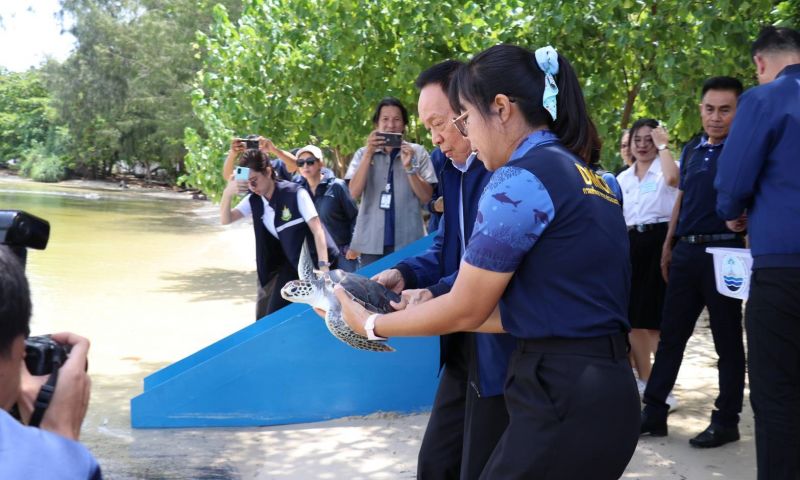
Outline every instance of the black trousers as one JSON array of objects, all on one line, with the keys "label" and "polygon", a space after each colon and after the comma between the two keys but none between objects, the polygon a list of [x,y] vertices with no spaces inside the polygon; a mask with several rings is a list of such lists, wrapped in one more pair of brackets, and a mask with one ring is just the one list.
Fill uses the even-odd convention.
[{"label": "black trousers", "polygon": [[505,395],[510,421],[480,478],[484,480],[542,479],[563,480],[579,479],[616,480],[622,475],[635,450],[640,431],[639,398],[635,381],[627,356],[626,335],[586,339],[553,339],[521,344],[512,357],[505,389]]},{"label": "black trousers", "polygon": [[475,386],[479,380],[473,376],[477,370],[476,357],[472,354],[474,336],[462,333],[457,345],[459,352],[454,352],[443,371],[430,417],[423,439],[418,458],[417,478],[423,480],[477,480],[508,423],[508,416],[503,395],[484,397],[480,396]]},{"label": "black trousers", "polygon": [[800,478],[800,269],[796,268],[756,269],[752,275],[749,297],[746,312],[746,325],[748,336],[748,358],[750,385],[750,397],[755,419],[756,449],[759,480],[795,480]]},{"label": "black trousers", "polygon": [[728,242],[717,244],[692,245],[680,242],[674,247],[665,298],[660,339],[653,367],[644,395],[645,411],[652,418],[666,418],[669,408],[665,401],[677,378],[687,343],[693,332],[697,320],[704,306],[708,308],[715,349],[718,356],[719,392],[710,422],[728,427],[737,425],[742,407],[745,371],[741,301],[719,294],[716,289],[712,255],[705,252],[707,246],[717,246],[742,247],[740,242]]},{"label": "black trousers", "polygon": [[298,279],[298,274],[296,268],[293,268],[287,264],[280,267],[276,273],[266,285],[258,289],[256,305],[256,320],[259,320],[265,316],[291,303],[280,295],[280,291],[287,282]]}]

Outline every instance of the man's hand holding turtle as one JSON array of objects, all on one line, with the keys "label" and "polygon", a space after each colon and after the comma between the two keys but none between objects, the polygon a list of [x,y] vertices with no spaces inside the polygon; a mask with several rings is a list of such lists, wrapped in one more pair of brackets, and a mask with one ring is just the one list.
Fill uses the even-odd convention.
[{"label": "man's hand holding turtle", "polygon": [[396,293],[402,293],[405,287],[404,280],[399,270],[395,269],[387,269],[372,277],[371,280],[376,281],[388,289]]},{"label": "man's hand holding turtle", "polygon": [[390,302],[390,305],[396,310],[402,310],[409,307],[423,303],[434,298],[432,292],[427,289],[411,289],[402,291],[401,296],[401,301],[398,303],[394,302]]}]

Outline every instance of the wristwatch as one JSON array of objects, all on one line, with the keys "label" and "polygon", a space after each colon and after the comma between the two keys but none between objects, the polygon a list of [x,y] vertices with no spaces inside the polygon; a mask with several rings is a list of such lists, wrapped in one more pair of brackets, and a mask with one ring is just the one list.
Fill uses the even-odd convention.
[{"label": "wristwatch", "polygon": [[331,265],[331,263],[327,261],[320,261],[322,260],[318,261],[318,268],[330,267]]},{"label": "wristwatch", "polygon": [[666,144],[659,144],[661,145],[657,145],[656,147],[658,151],[662,151],[668,148],[668,145]]},{"label": "wristwatch", "polygon": [[367,339],[373,341],[384,341],[388,339],[386,337],[377,336],[374,332],[376,318],[381,315],[376,313],[369,316],[366,321],[364,327],[367,334]]}]

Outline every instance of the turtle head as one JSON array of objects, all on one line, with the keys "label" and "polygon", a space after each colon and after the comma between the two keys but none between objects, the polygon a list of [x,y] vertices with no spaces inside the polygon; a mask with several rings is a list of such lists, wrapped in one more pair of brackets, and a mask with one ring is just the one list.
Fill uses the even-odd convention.
[{"label": "turtle head", "polygon": [[316,299],[318,286],[314,282],[309,280],[294,280],[287,282],[281,290],[281,296],[290,302],[311,304]]}]

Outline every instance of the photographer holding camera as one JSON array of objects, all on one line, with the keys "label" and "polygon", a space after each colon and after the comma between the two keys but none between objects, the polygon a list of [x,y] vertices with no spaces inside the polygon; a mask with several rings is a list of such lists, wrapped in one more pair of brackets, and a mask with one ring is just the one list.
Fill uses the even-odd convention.
[{"label": "photographer holding camera", "polygon": [[31,376],[24,363],[31,312],[30,292],[22,264],[9,247],[0,244],[0,411],[0,478],[35,480],[40,479],[102,479],[99,465],[86,448],[78,442],[81,425],[87,411],[90,393],[90,380],[85,371],[89,346],[89,340],[71,333],[53,334],[52,341],[72,349],[58,372],[58,379],[48,407],[45,411],[38,428],[24,425],[7,413],[17,405],[22,421],[29,421],[41,398],[42,386],[50,383],[47,376]]}]

